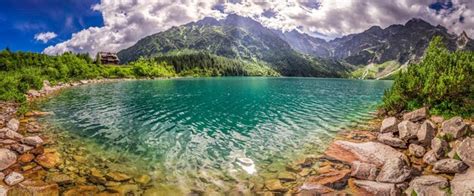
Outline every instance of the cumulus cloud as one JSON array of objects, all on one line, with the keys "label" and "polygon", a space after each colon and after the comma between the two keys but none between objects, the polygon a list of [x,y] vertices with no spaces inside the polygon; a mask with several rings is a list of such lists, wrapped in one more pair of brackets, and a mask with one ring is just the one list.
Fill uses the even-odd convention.
[{"label": "cumulus cloud", "polygon": [[450,6],[439,5],[439,10],[431,9],[433,0],[400,0],[395,2],[391,1],[369,0],[365,1],[355,0],[336,1],[332,0],[299,0],[277,1],[245,0],[234,0],[230,1],[218,0],[179,0],[174,2],[165,0],[103,0],[91,8],[102,13],[104,21],[104,27],[92,27],[73,34],[70,40],[48,47],[43,51],[48,54],[56,54],[69,51],[94,54],[99,51],[118,51],[132,45],[141,38],[167,29],[173,26],[177,26],[209,16],[219,18],[225,17],[226,14],[233,13],[252,18],[271,28],[286,30],[298,29],[309,34],[332,38],[353,33],[357,33],[367,29],[372,26],[377,25],[383,28],[393,24],[402,24],[412,18],[421,18],[435,25],[441,24],[453,33],[460,34],[464,29],[470,37],[474,36],[474,0],[452,0]]},{"label": "cumulus cloud", "polygon": [[34,35],[34,39],[38,41],[43,41],[41,42],[46,43],[50,40],[55,38],[56,36],[57,38],[57,34],[53,32],[41,32],[43,33],[39,33]]}]

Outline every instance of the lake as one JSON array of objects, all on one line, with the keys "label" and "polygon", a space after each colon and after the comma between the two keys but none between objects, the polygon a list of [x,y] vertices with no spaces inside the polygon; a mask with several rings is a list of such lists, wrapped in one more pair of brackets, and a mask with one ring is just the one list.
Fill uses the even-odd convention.
[{"label": "lake", "polygon": [[[127,81],[79,86],[64,90],[58,95],[40,103],[41,110],[54,112],[56,114],[42,119],[61,135],[55,138],[67,148],[87,150],[90,159],[88,167],[101,167],[145,173],[153,177],[154,183],[187,191],[192,187],[201,188],[209,186],[218,191],[229,189],[232,185],[250,178],[262,176],[269,176],[282,169],[288,161],[309,154],[318,154],[323,150],[335,135],[342,128],[364,122],[372,118],[385,89],[391,87],[392,81],[372,81],[340,79],[238,77],[225,77],[221,78],[192,78]],[[110,165],[101,165],[105,158]]]}]

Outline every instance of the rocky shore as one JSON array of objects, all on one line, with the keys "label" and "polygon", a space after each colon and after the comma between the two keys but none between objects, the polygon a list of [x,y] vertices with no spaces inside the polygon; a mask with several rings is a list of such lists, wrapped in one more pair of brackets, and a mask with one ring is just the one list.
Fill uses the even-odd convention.
[{"label": "rocky shore", "polygon": [[[331,143],[323,155],[316,157],[309,157],[289,165],[287,174],[280,176],[274,180],[267,180],[259,193],[266,195],[284,194],[309,195],[409,195],[474,195],[474,123],[470,122],[459,117],[454,117],[446,120],[439,116],[429,116],[428,108],[421,108],[398,117],[385,118],[375,130],[353,131],[347,132]],[[297,183],[288,186],[292,180]],[[283,176],[294,176],[289,178]]]}]

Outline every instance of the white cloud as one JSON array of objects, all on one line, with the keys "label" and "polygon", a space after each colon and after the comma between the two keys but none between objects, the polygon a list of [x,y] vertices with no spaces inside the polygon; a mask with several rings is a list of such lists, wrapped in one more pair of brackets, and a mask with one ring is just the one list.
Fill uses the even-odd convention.
[{"label": "white cloud", "polygon": [[[428,0],[401,0],[395,1],[372,0],[368,1],[352,0],[337,1],[331,0],[320,0],[316,3],[307,3],[313,0],[266,1],[256,0],[227,1],[221,0],[180,0],[172,2],[167,0],[102,0],[100,4],[95,5],[91,8],[102,13],[104,21],[104,27],[91,27],[73,34],[71,39],[47,48],[43,51],[48,54],[56,54],[68,51],[94,54],[99,51],[118,51],[132,45],[144,37],[167,29],[171,27],[180,25],[201,19],[206,16],[222,18],[226,13],[233,13],[254,18],[266,26],[273,28],[288,30],[296,28],[311,34],[316,32],[325,36],[334,37],[360,32],[374,25],[378,25],[384,28],[392,24],[402,24],[414,17],[421,18],[435,25],[440,24],[444,26],[452,32],[458,34],[465,30],[469,36],[474,37],[474,0],[453,0],[453,8],[449,10],[434,11],[427,6],[434,1]],[[264,15],[269,9],[272,13],[270,18]],[[224,13],[214,9],[219,2],[220,8]],[[464,17],[464,23],[459,22],[460,15]]]},{"label": "white cloud", "polygon": [[57,34],[53,32],[41,32],[43,33],[39,33],[34,35],[34,39],[38,41],[43,41],[41,42],[46,43],[50,40],[55,38],[56,36],[57,38]]}]

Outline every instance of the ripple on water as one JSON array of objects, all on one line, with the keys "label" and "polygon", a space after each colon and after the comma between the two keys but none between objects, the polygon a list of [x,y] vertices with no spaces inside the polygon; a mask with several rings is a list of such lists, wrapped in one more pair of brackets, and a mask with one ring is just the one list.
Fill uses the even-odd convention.
[{"label": "ripple on water", "polygon": [[[267,164],[285,165],[278,163],[311,150],[323,149],[331,137],[342,128],[371,118],[376,105],[384,90],[390,86],[392,82],[382,81],[364,81],[332,79],[280,78],[204,78],[145,81],[131,81],[83,86],[65,90],[59,95],[41,104],[40,108],[56,113],[44,120],[67,132],[90,140],[95,149],[94,153],[112,156],[128,157],[133,161],[127,162],[150,172],[158,172],[167,178],[161,182],[187,187],[211,184],[217,187],[226,187],[226,180],[232,179],[236,180],[243,179],[249,175],[258,175]],[[137,164],[139,159],[144,160]]]}]

